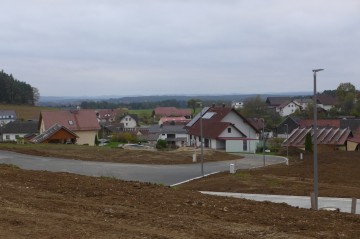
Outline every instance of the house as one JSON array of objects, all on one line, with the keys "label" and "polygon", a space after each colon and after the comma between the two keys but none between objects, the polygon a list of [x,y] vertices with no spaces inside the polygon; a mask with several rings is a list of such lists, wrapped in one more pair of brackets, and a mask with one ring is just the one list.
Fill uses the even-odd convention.
[{"label": "house", "polygon": [[336,103],[336,98],[332,96],[321,94],[317,94],[317,106],[327,111],[331,110],[335,105]]},{"label": "house", "polygon": [[75,133],[78,137],[76,143],[80,145],[88,145],[92,146],[95,145],[95,138],[97,134],[100,129],[100,126],[95,113],[94,114],[94,110],[61,110],[57,111],[41,111],[40,116],[39,124],[40,134],[47,130],[54,125],[58,124],[62,126]]},{"label": "house", "polygon": [[[317,131],[317,141],[318,145],[327,146],[334,149],[343,150],[347,150],[347,141],[353,138],[352,131],[348,128],[324,127],[320,128]],[[305,139],[307,134],[310,133],[312,137],[312,141],[314,141],[314,132],[313,127],[306,127],[304,128],[298,128],[292,131],[289,137],[283,142],[283,146],[291,146],[300,148],[305,149]]]},{"label": "house", "polygon": [[135,129],[137,127],[138,123],[138,118],[136,114],[124,114],[120,119],[120,124],[123,124],[124,129]]},{"label": "house", "polygon": [[298,111],[302,110],[302,108],[296,101],[290,100],[292,101],[289,100],[285,101],[281,104],[278,106],[276,106],[276,112],[279,113],[280,116],[284,117],[294,113],[298,110]]},{"label": "house", "polygon": [[274,108],[274,109],[282,104],[287,101],[291,101],[293,99],[290,97],[267,97],[266,101],[265,102],[268,108]]},{"label": "house", "polygon": [[292,116],[287,116],[276,128],[276,134],[278,138],[287,138],[292,131],[299,127],[299,125],[300,119]]},{"label": "house", "polygon": [[17,113],[13,110],[0,110],[0,126],[2,126],[8,124],[8,123],[16,120],[17,119],[16,114]]},{"label": "house", "polygon": [[38,121],[20,121],[16,120],[8,123],[2,127],[1,134],[1,139],[0,141],[15,141],[20,138],[23,138],[28,135],[38,133]]},{"label": "house", "polygon": [[148,128],[148,130],[147,134],[142,136],[141,139],[150,142],[155,143],[160,139],[167,141],[168,145],[179,147],[183,147],[187,145],[188,136],[187,131],[184,127],[183,125],[153,125]]},{"label": "house", "polygon": [[116,119],[116,111],[115,111],[112,109],[98,109],[94,111],[99,122],[114,122]]},{"label": "house", "polygon": [[237,110],[240,109],[244,108],[244,102],[233,101],[231,105],[231,107]]},{"label": "house", "polygon": [[55,124],[49,128],[39,135],[36,136],[30,140],[30,142],[35,143],[48,143],[65,144],[69,143],[72,144],[76,143],[77,138],[79,138],[76,134],[67,128],[58,124]]},{"label": "house", "polygon": [[178,109],[175,107],[158,107],[153,110],[153,117],[159,119],[163,117],[184,117],[187,119],[191,119],[192,112],[191,109]]},{"label": "house", "polygon": [[164,117],[160,118],[158,125],[159,124],[160,125],[183,125],[183,126],[190,122],[190,119],[186,119],[185,117]]},{"label": "house", "polygon": [[252,123],[233,108],[221,107],[207,107],[203,108],[201,112],[192,119],[186,126],[189,136],[189,146],[201,146],[201,134],[203,137],[204,147],[215,149],[227,150],[225,152],[248,152],[255,153],[257,145],[259,141],[259,131]]}]

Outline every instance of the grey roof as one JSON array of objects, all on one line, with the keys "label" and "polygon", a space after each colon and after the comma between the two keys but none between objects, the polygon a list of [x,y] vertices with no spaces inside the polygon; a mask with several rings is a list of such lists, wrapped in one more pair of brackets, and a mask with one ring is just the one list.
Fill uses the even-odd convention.
[{"label": "grey roof", "polygon": [[266,103],[270,106],[278,106],[285,102],[285,101],[289,101],[290,100],[291,102],[292,98],[290,97],[269,97],[266,99]]},{"label": "grey roof", "polygon": [[9,116],[14,116],[10,118],[12,119],[16,119],[16,112],[13,110],[0,110],[0,116],[4,116],[8,118],[6,119],[9,119]]},{"label": "grey roof", "polygon": [[153,133],[170,134],[186,134],[187,132],[187,131],[183,125],[162,125],[164,126],[158,125],[153,125],[149,127],[149,134]]},{"label": "grey roof", "polygon": [[38,127],[38,121],[12,121],[5,125],[2,130],[3,133],[24,134],[28,134],[37,133],[39,132]]}]

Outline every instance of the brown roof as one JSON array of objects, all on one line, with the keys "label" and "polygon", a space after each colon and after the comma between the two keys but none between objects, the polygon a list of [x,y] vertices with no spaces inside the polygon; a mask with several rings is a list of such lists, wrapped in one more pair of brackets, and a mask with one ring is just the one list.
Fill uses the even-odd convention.
[{"label": "brown roof", "polygon": [[317,102],[324,105],[335,105],[336,103],[336,98],[332,96],[320,94],[318,94],[317,97]]},{"label": "brown roof", "polygon": [[[339,128],[340,126],[340,119],[318,119],[317,122],[317,126],[320,127],[334,127]],[[299,124],[300,128],[310,127],[313,126],[313,119],[302,119],[304,120],[300,120]]]},{"label": "brown roof", "polygon": [[163,116],[167,117],[172,116],[190,116],[192,113],[191,109],[178,109],[175,107],[156,107],[154,111],[155,115],[158,116],[163,117]]},{"label": "brown roof", "polygon": [[40,118],[40,124],[42,120],[46,130],[55,124],[59,124],[73,131],[78,131],[99,130],[100,126],[97,120],[94,110],[72,110],[74,111],[66,110],[61,110],[59,111],[41,111]]},{"label": "brown roof", "polygon": [[[344,145],[347,140],[351,137],[352,137],[351,130],[348,128],[340,129],[342,128],[319,128],[317,131],[317,141],[319,145]],[[298,128],[293,131],[292,132],[288,138],[284,141],[283,145],[286,146],[290,146],[301,147],[305,146],[305,139],[307,134],[310,133],[312,136],[312,140],[314,140],[314,135],[313,128],[311,127],[309,128]]]}]

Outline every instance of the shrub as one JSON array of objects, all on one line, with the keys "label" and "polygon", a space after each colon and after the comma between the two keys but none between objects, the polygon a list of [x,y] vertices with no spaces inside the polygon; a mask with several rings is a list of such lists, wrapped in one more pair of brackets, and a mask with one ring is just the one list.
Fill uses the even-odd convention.
[{"label": "shrub", "polygon": [[310,133],[308,133],[306,134],[305,143],[305,151],[311,152],[312,150],[313,145],[312,144],[312,138]]},{"label": "shrub", "polygon": [[156,144],[156,148],[158,149],[162,149],[167,148],[167,141],[165,140],[159,139]]}]

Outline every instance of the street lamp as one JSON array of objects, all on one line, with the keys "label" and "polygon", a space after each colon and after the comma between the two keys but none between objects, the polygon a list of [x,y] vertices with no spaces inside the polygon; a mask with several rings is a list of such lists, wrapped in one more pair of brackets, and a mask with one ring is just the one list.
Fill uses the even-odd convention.
[{"label": "street lamp", "polygon": [[262,134],[263,142],[263,165],[265,168],[265,120],[263,117],[263,130]]},{"label": "street lamp", "polygon": [[315,210],[318,210],[318,167],[317,148],[317,99],[316,80],[316,73],[325,69],[315,69],[311,71],[313,71],[314,83],[313,106],[314,104],[314,121],[313,125],[314,137],[314,141],[313,139],[314,145],[313,157],[314,165],[314,204]]},{"label": "street lamp", "polygon": [[[288,124],[284,124],[286,127],[286,142],[288,139]],[[286,153],[288,159],[288,141],[286,145],[287,155]]]},{"label": "street lamp", "polygon": [[204,172],[203,157],[203,117],[202,102],[197,102],[199,105],[201,109],[200,114],[200,130],[201,146],[201,175],[204,176]]}]

